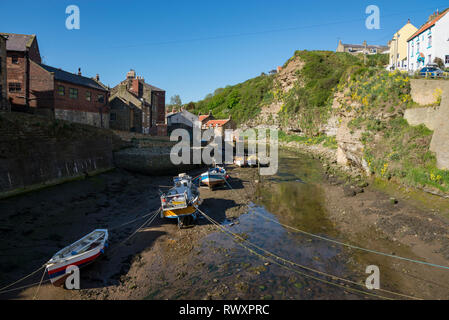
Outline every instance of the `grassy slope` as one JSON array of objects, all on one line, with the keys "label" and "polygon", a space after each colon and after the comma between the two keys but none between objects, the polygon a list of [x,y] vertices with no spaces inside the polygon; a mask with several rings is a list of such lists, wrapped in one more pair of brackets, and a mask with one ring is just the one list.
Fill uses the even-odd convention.
[{"label": "grassy slope", "polygon": [[239,125],[257,115],[263,106],[277,99],[283,102],[280,118],[283,126],[293,119],[306,135],[288,135],[281,131],[279,136],[282,141],[296,141],[308,144],[321,144],[336,149],[337,143],[334,138],[319,135],[319,127],[324,124],[332,113],[331,107],[334,93],[338,91],[343,92],[352,100],[359,103],[360,107],[355,110],[348,104],[343,112],[355,114],[349,128],[364,131],[362,141],[365,147],[364,155],[374,175],[388,179],[395,179],[407,185],[433,187],[445,192],[449,192],[449,172],[437,169],[435,157],[429,150],[432,132],[423,126],[412,127],[402,118],[404,109],[416,106],[411,100],[409,78],[403,74],[386,72],[382,66],[386,64],[388,57],[380,55],[364,57],[355,57],[349,54],[324,51],[297,51],[291,59],[298,57],[305,63],[303,69],[297,72],[299,82],[285,95],[275,85],[273,76],[263,75],[240,84],[216,90],[214,94],[196,104],[196,112],[207,113],[210,109],[215,117],[232,117]]}]

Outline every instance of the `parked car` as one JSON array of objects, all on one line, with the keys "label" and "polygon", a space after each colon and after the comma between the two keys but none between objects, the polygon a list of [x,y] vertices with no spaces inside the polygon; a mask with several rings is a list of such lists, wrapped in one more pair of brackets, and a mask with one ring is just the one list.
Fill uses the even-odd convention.
[{"label": "parked car", "polygon": [[432,77],[438,77],[443,75],[445,73],[435,65],[427,65],[427,66],[421,69],[419,73],[421,76]]}]

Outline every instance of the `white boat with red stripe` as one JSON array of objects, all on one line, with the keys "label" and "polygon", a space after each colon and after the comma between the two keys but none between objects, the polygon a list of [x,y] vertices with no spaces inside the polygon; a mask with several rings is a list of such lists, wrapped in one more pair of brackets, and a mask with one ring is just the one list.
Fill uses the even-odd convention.
[{"label": "white boat with red stripe", "polygon": [[107,243],[108,239],[108,230],[104,229],[96,229],[81,239],[57,252],[45,265],[52,284],[56,286],[62,286],[69,274],[66,274],[67,267],[72,266],[76,266],[80,268],[92,262],[100,256],[108,245]]}]

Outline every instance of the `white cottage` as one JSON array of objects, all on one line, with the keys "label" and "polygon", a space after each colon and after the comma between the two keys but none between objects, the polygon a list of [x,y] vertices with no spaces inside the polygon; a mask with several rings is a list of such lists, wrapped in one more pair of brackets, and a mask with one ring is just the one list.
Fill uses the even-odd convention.
[{"label": "white cottage", "polygon": [[437,12],[428,19],[430,20],[426,23],[408,39],[408,70],[414,72],[421,69],[426,65],[434,62],[434,59],[438,57],[442,59],[447,69],[449,65],[449,8],[441,13]]}]

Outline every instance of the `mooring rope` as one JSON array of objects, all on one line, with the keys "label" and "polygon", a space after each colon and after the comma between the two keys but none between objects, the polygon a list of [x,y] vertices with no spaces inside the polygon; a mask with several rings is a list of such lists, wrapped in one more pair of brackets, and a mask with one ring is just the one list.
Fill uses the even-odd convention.
[{"label": "mooring rope", "polygon": [[[255,244],[228,230],[222,227],[219,223],[209,216],[205,217],[211,222],[238,239],[247,243],[252,246],[281,261],[304,269],[310,271],[332,278],[336,279],[363,287],[364,285],[356,282],[327,273],[305,266],[286,259],[279,256]],[[401,296],[406,298],[418,300],[423,300],[420,298],[418,298],[408,295],[387,290],[383,289],[377,289],[380,291],[391,294]],[[199,210],[202,215],[206,215],[205,213]]]},{"label": "mooring rope", "polygon": [[[240,242],[234,239],[238,237],[241,241],[249,243],[247,240],[225,229],[215,221],[206,214],[200,210],[197,210],[216,227],[225,234],[229,236],[235,243],[247,250],[251,253],[255,255],[264,260],[267,260],[289,271],[291,271],[301,275],[305,277],[313,279],[330,285],[339,287],[349,291],[371,296],[382,299],[389,300],[394,300],[391,298],[380,295],[349,287],[330,281],[313,276],[292,268],[280,263],[275,260],[265,256],[259,253]],[[334,276],[328,275],[337,279],[339,278]],[[409,297],[413,299],[417,299],[419,298]],[[349,279],[345,281],[350,281]],[[362,285],[357,283],[356,283],[358,285]],[[401,293],[397,295],[402,295]],[[274,254],[271,255],[275,256]]]},{"label": "mooring rope", "polygon": [[39,290],[42,284],[44,277],[46,273],[46,271],[45,269],[42,275],[41,279],[35,293],[33,297],[33,300],[36,300],[38,295]]},{"label": "mooring rope", "polygon": [[[315,234],[299,229],[293,227],[285,224],[280,223],[280,222],[273,219],[267,217],[257,212],[247,205],[250,211],[258,215],[263,217],[268,220],[295,231],[324,241],[331,242],[336,244],[363,251],[368,252],[375,254],[397,259],[410,262],[429,266],[437,268],[449,270],[449,267],[432,263],[427,262],[413,259],[399,256],[378,251],[361,247],[336,240]],[[226,181],[227,185],[231,188],[231,190],[237,193],[235,189],[233,189],[231,185]]]},{"label": "mooring rope", "polygon": [[45,268],[45,264],[34,271],[27,275],[15,281],[8,285],[1,288],[0,290],[0,294],[4,292],[5,289],[9,288],[14,285],[21,282],[26,279],[32,276],[44,268]]},{"label": "mooring rope", "polygon": [[162,208],[157,209],[159,210],[154,211],[149,219],[148,219],[132,233],[132,234],[122,241],[118,243],[114,249],[110,251],[109,255],[113,255],[119,247],[123,244],[128,241],[144,227],[148,224],[149,225],[154,221]]}]

